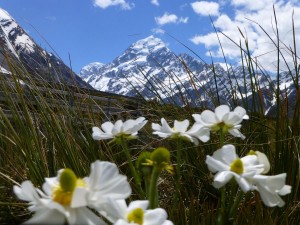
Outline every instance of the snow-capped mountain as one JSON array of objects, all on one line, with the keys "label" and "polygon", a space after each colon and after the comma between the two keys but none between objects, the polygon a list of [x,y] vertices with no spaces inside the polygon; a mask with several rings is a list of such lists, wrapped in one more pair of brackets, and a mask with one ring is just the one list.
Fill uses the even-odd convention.
[{"label": "snow-capped mountain", "polygon": [[[176,55],[166,46],[162,40],[153,36],[149,36],[132,44],[125,52],[111,62],[105,65],[96,63],[89,64],[82,69],[79,75],[94,88],[103,91],[115,93],[123,95],[132,96],[142,95],[144,98],[151,99],[155,98],[167,103],[177,104],[183,106],[188,105],[209,107],[212,108],[216,105],[221,104],[226,104],[237,105],[246,104],[252,108],[262,104],[265,113],[269,112],[271,108],[275,103],[275,84],[269,75],[263,73],[251,74],[242,67],[230,68],[228,71],[224,69],[224,65],[216,63],[213,66],[205,63],[187,54],[182,54]],[[291,84],[289,80],[285,79],[282,83],[281,88],[285,85]]]},{"label": "snow-capped mountain", "polygon": [[0,8],[0,63],[1,71],[8,72],[8,68],[6,60],[4,56],[8,56],[12,62],[16,62],[21,63],[28,71],[30,75],[36,76],[40,76],[45,79],[50,80],[54,80],[60,82],[66,82],[69,84],[73,84],[75,83],[80,86],[88,87],[90,86],[70,70],[59,58],[48,52],[44,50],[39,46],[35,42],[13,18],[8,12]]}]

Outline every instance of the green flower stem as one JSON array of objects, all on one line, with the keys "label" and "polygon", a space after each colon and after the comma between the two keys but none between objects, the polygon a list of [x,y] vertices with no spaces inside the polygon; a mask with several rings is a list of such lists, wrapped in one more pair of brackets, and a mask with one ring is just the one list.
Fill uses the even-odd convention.
[{"label": "green flower stem", "polygon": [[226,193],[226,189],[227,188],[223,187],[221,189],[221,207],[219,209],[217,219],[217,224],[220,225],[226,224],[227,220],[226,222],[226,203],[225,199]]},{"label": "green flower stem", "polygon": [[176,202],[179,199],[180,195],[180,185],[181,175],[181,171],[180,166],[181,168],[182,150],[182,140],[183,139],[179,138],[177,140],[177,154],[176,158],[177,162],[176,167],[176,190],[175,197],[174,195]]},{"label": "green flower stem", "polygon": [[224,140],[224,132],[223,134],[222,130],[220,130],[220,147],[222,147],[223,146],[225,141]]},{"label": "green flower stem", "polygon": [[149,207],[150,209],[154,209],[158,207],[158,199],[157,182],[159,177],[160,171],[160,170],[155,167],[154,167],[152,172],[150,184],[149,193],[149,203],[150,201]]},{"label": "green flower stem", "polygon": [[[226,224],[226,198],[226,188],[225,186],[221,188],[221,205],[218,212],[217,220],[217,224],[220,225]],[[221,148],[224,144],[224,134],[222,130],[222,129],[219,131],[220,135],[220,146]]]},{"label": "green flower stem", "polygon": [[244,194],[240,189],[238,195],[235,199],[234,203],[231,207],[229,212],[228,217],[229,220],[233,220],[237,213],[237,210],[240,203],[243,197]]},{"label": "green flower stem", "polygon": [[125,138],[121,138],[121,145],[123,149],[123,151],[127,159],[131,172],[135,182],[137,185],[140,196],[141,194],[144,198],[145,196],[145,194],[141,186],[141,180],[138,174],[135,169],[134,165],[133,165],[131,156],[129,152],[126,140],[123,139]]},{"label": "green flower stem", "polygon": [[181,174],[180,169],[181,165],[182,151],[182,142],[181,138],[178,138],[177,143],[177,162],[176,169],[177,177],[177,181],[179,182],[181,178]]}]

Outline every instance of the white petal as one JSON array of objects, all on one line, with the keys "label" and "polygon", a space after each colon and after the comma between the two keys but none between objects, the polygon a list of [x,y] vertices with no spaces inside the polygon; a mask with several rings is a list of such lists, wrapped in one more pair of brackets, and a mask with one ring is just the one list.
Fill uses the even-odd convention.
[{"label": "white petal", "polygon": [[102,137],[103,131],[99,129],[101,128],[96,127],[93,127],[92,130],[92,138],[95,140],[101,140],[101,135]]},{"label": "white petal", "polygon": [[119,220],[115,223],[113,224],[116,225],[129,225],[131,224],[126,221],[121,219]]},{"label": "white petal", "polygon": [[161,225],[174,225],[173,222],[169,221],[171,220],[167,220]]},{"label": "white petal", "polygon": [[264,171],[262,173],[264,174],[269,172],[270,168],[270,163],[266,155],[263,153],[259,151],[255,151],[256,156],[257,155],[259,163],[264,165]]},{"label": "white petal", "polygon": [[130,130],[134,127],[136,126],[136,121],[132,119],[128,119],[130,120],[125,121],[123,125],[123,130],[126,134],[127,132],[126,131]]},{"label": "white petal", "polygon": [[239,175],[234,173],[235,179],[239,186],[242,190],[245,193],[251,190],[252,189],[252,185],[243,177]]},{"label": "white petal", "polygon": [[193,137],[195,137],[202,141],[203,142],[207,142],[210,138],[210,129],[203,126],[203,125],[195,123],[190,130],[187,131],[187,134]]},{"label": "white petal", "polygon": [[282,196],[286,195],[290,193],[291,193],[291,191],[292,187],[289,185],[284,185],[284,187],[278,191],[278,194]]},{"label": "white petal", "polygon": [[257,190],[258,190],[263,201],[265,205],[272,207],[277,206],[281,207],[285,204],[284,202],[279,195],[285,195],[290,193],[291,189],[290,185],[285,185],[286,174],[285,173],[273,176],[269,176],[259,175],[254,176],[254,181],[256,182]]},{"label": "white petal", "polygon": [[88,205],[87,198],[88,194],[88,190],[85,188],[77,187],[79,188],[76,188],[72,196],[72,198],[71,207],[74,208],[86,206]]},{"label": "white petal", "polygon": [[162,127],[161,131],[167,133],[174,133],[174,130],[168,125],[167,121],[163,118],[161,120]]},{"label": "white petal", "polygon": [[235,147],[232,145],[225,145],[220,149],[219,149],[213,153],[213,158],[222,162],[226,164],[226,165],[230,165],[233,161],[237,159],[238,157],[236,153]]},{"label": "white petal", "polygon": [[24,201],[32,202],[36,203],[38,202],[40,197],[39,196],[35,188],[32,183],[32,182],[27,180],[27,181],[22,182],[21,187],[16,186],[13,186],[13,190],[15,194],[16,194],[18,198]]},{"label": "white petal", "polygon": [[174,128],[176,132],[180,132],[182,133],[186,132],[187,129],[189,125],[189,121],[188,120],[180,121],[175,120],[174,123]]},{"label": "white petal", "polygon": [[99,218],[101,217],[99,217],[92,212],[92,211],[85,207],[81,207],[81,208],[72,209],[68,212],[70,213],[68,217],[67,218],[68,224],[73,225],[106,225],[106,223]]},{"label": "white petal", "polygon": [[113,130],[112,128],[112,133],[114,136],[120,134],[122,131],[123,133],[123,122],[120,120],[118,120],[114,125]]},{"label": "white petal", "polygon": [[242,156],[241,160],[243,163],[244,167],[249,167],[254,166],[259,164],[258,157],[255,155],[247,155],[243,157]]},{"label": "white petal", "polygon": [[144,123],[145,121],[145,117],[140,117],[136,119],[136,123]]},{"label": "white petal", "polygon": [[145,126],[148,121],[149,120],[143,120],[145,121],[137,122],[137,126],[136,129],[140,130],[141,128]]},{"label": "white petal", "polygon": [[245,136],[237,129],[233,129],[235,128],[228,130],[229,133],[235,137],[238,137],[242,139],[243,141],[245,138]]},{"label": "white petal", "polygon": [[228,113],[223,116],[223,120],[226,125],[237,125],[241,123],[243,119],[237,115],[237,114],[233,112],[230,112]]},{"label": "white petal", "polygon": [[227,171],[231,168],[229,166],[218,160],[217,160],[214,158],[210,156],[206,156],[206,160],[205,162],[208,166],[208,168],[210,171],[214,173],[220,171]]},{"label": "white petal", "polygon": [[165,133],[157,131],[153,132],[153,134],[157,135],[162,138],[166,138],[172,135],[172,133]]},{"label": "white petal", "polygon": [[93,203],[97,204],[101,204],[106,202],[108,197],[115,199],[126,199],[131,193],[131,189],[126,176],[119,174],[118,168],[115,164],[108,162],[103,162],[97,161],[91,164],[91,173],[88,180],[91,195],[90,199]]},{"label": "white petal", "polygon": [[144,117],[140,117],[135,120],[137,125],[136,129],[139,130],[143,127],[145,126],[145,124],[149,121],[145,120],[145,118]]},{"label": "white petal", "polygon": [[259,184],[257,186],[257,190],[259,193],[263,202],[266,206],[273,207],[277,206],[281,207],[284,206],[285,203],[284,202],[281,198],[277,193],[271,192],[263,186]]},{"label": "white petal", "polygon": [[240,116],[241,118],[245,119],[249,119],[249,117],[246,113],[246,110],[243,108],[239,106],[237,106],[234,110],[234,112]]},{"label": "white petal", "polygon": [[161,208],[157,208],[152,210],[147,210],[145,214],[144,215],[144,223],[148,225],[160,225],[165,222],[167,218],[167,214],[165,210]]},{"label": "white petal", "polygon": [[221,171],[223,172],[219,172],[215,175],[213,185],[216,188],[220,188],[229,182],[232,178],[233,177],[233,173],[229,171]]},{"label": "white petal", "polygon": [[59,183],[59,177],[60,173],[64,170],[59,170],[58,173],[59,174],[55,177],[49,177],[45,178],[45,181],[42,187],[45,193],[50,196],[52,195],[52,191],[55,185],[56,187]]},{"label": "white petal", "polygon": [[126,125],[128,127],[125,127],[125,123],[128,121],[125,122],[123,126],[124,128],[125,133],[132,134],[137,133],[147,122],[147,120],[139,122],[136,121],[138,120],[133,120],[133,123],[132,124],[128,126]]},{"label": "white petal", "polygon": [[153,130],[157,131],[161,131],[162,130],[162,126],[160,126],[160,125],[156,123],[152,123],[152,125],[151,125]]},{"label": "white petal", "polygon": [[262,185],[267,186],[269,190],[273,192],[277,192],[282,189],[285,185],[286,175],[286,173],[282,173],[282,174],[275,175],[273,176],[269,176],[259,175],[255,176],[255,178],[256,182],[261,184]]},{"label": "white petal", "polygon": [[100,129],[97,127],[93,127],[92,131],[93,129],[92,138],[95,140],[101,140],[113,138],[113,135],[110,133],[105,133]]},{"label": "white petal", "polygon": [[201,123],[202,122],[201,115],[199,114],[192,114],[193,117],[196,122],[200,122]]},{"label": "white petal", "polygon": [[[196,123],[195,122],[192,126],[192,127],[186,132],[191,134],[199,132],[199,130],[205,129],[205,128],[202,124]],[[208,129],[207,127],[206,129]]]},{"label": "white petal", "polygon": [[109,122],[106,122],[101,125],[102,130],[106,133],[110,133],[111,135],[112,131],[113,127],[114,127],[113,123],[112,123],[108,121]]},{"label": "white petal", "polygon": [[201,113],[201,121],[202,121],[201,123],[205,126],[212,126],[220,122],[217,118],[214,112],[213,112],[209,110],[206,110]]},{"label": "white petal", "polygon": [[230,109],[228,105],[221,105],[215,108],[215,114],[219,122],[222,121],[223,121],[223,119],[224,115],[225,115],[230,112]]},{"label": "white petal", "polygon": [[108,220],[113,223],[120,219],[126,219],[127,211],[127,205],[125,199],[115,200],[110,198],[106,199],[108,200],[107,203],[102,206],[99,212],[103,216]]},{"label": "white petal", "polygon": [[63,225],[65,221],[65,215],[54,209],[55,210],[48,209],[47,208],[38,211],[33,215],[34,216],[23,224],[38,224],[36,225],[46,224]]},{"label": "white petal", "polygon": [[148,207],[149,203],[149,201],[147,200],[138,200],[130,202],[130,204],[128,206],[128,211],[130,211],[134,209],[139,208],[143,209],[145,212]]}]

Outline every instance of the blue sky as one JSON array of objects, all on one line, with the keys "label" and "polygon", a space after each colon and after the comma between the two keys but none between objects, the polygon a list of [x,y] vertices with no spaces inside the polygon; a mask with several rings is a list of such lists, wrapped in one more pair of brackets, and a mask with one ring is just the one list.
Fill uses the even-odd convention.
[{"label": "blue sky", "polygon": [[[244,41],[237,28],[238,26],[244,33],[244,37],[248,38],[253,55],[257,57],[266,68],[274,64],[269,54],[264,54],[272,51],[274,47],[271,42],[256,24],[245,18],[249,18],[261,24],[274,38],[272,27],[274,23],[273,6],[274,4],[280,27],[280,32],[286,47],[292,43],[291,32],[292,11],[295,18],[300,17],[300,1],[274,0],[232,0],[210,1],[154,0],[135,1],[131,0],[24,0],[1,0],[0,7],[6,10],[29,34],[36,42],[49,51],[53,51],[43,39],[45,39],[66,64],[70,65],[69,58],[70,54],[73,71],[78,72],[84,66],[92,62],[108,63],[118,56],[133,42],[151,35],[155,35],[167,43],[169,48],[176,53],[189,52],[186,48],[167,35],[172,35],[193,50],[207,62],[211,62],[209,55],[212,54],[215,62],[222,61],[222,52],[218,45],[218,40],[210,21],[209,14],[217,29],[225,33],[237,42]],[[232,44],[228,39],[221,35],[220,39],[226,56],[231,63],[239,63],[239,49]],[[296,32],[300,27],[300,20],[295,20]],[[300,35],[295,35],[300,44]]]}]

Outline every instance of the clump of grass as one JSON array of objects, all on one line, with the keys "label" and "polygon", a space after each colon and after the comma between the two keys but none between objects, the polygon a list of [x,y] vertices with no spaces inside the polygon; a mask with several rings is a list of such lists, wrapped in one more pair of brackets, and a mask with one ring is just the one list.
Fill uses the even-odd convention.
[{"label": "clump of grass", "polygon": [[[171,103],[175,103],[177,99],[172,99],[172,91],[167,87],[162,87],[169,95],[169,103],[153,100],[131,99],[85,90],[81,88],[34,79],[21,65],[8,63],[10,67],[11,75],[0,76],[1,93],[0,126],[0,223],[7,224],[17,224],[29,217],[25,203],[17,202],[12,193],[12,185],[27,179],[31,180],[38,188],[42,185],[45,177],[55,176],[58,169],[67,167],[72,169],[79,177],[88,174],[90,164],[97,159],[110,161],[116,163],[122,172],[131,179],[128,163],[122,154],[122,150],[116,145],[111,145],[104,142],[95,142],[91,136],[91,127],[99,125],[106,120],[128,119],[140,115],[144,116],[152,122],[157,122],[163,117],[169,121],[191,119],[191,115],[205,109],[208,105],[192,106],[198,104],[188,104],[190,96],[180,94],[181,101],[187,103],[185,107],[179,107]],[[279,89],[280,81],[279,67],[277,73],[276,85],[272,90],[277,102],[275,117],[269,117],[264,114],[265,110],[262,102],[263,94],[256,79],[257,69],[257,62],[251,58],[251,52],[249,48],[243,49],[238,42],[242,56],[244,83],[248,74],[252,80],[251,84],[237,85],[236,90],[242,97],[241,101],[228,90],[228,95],[232,95],[232,107],[241,104],[247,109],[251,119],[243,124],[242,132],[246,135],[247,139],[243,142],[235,138],[225,137],[225,143],[231,143],[235,145],[239,154],[243,154],[252,149],[264,152],[271,161],[271,174],[287,172],[287,183],[293,187],[291,194],[285,197],[286,205],[282,208],[266,208],[261,202],[257,194],[249,193],[243,198],[237,209],[238,213],[234,219],[234,224],[298,224],[300,220],[299,211],[300,204],[299,183],[300,170],[299,145],[299,114],[300,102],[298,78],[296,46],[290,51],[295,58],[294,73],[292,67],[288,70],[293,79],[296,92],[296,103],[293,108],[288,107],[292,104]],[[217,137],[213,134],[210,142],[198,146],[188,143],[182,146],[181,171],[181,177],[178,202],[171,197],[176,194],[175,178],[167,173],[162,173],[158,188],[161,198],[159,204],[167,210],[169,218],[176,224],[214,224],[220,199],[220,192],[211,185],[212,177],[204,162],[206,155],[210,155],[221,145]],[[176,162],[176,142],[157,139],[151,136],[151,128],[149,122],[140,134],[140,138],[131,142],[130,151],[133,162],[142,150],[152,150],[160,146],[164,146],[171,150],[171,162]],[[213,95],[213,90],[203,90],[195,75],[186,67],[187,72],[195,92],[206,92],[215,107],[223,102],[219,95]],[[217,93],[219,77],[216,73],[212,64],[213,77]],[[134,106],[132,112],[128,113],[128,102],[139,103],[138,111]],[[278,60],[281,52],[278,44],[280,40],[278,35],[278,39],[273,42],[277,46]],[[163,100],[156,89],[151,89],[158,100]],[[132,198],[137,198],[138,190],[132,182],[134,192]],[[248,85],[252,95],[243,95]],[[228,79],[237,80],[235,74],[228,74]],[[233,191],[227,190],[227,194],[233,194]],[[161,83],[158,77],[154,82]],[[247,40],[243,39],[247,47]],[[292,116],[288,113],[292,110]],[[251,100],[252,104],[248,105]]]}]

